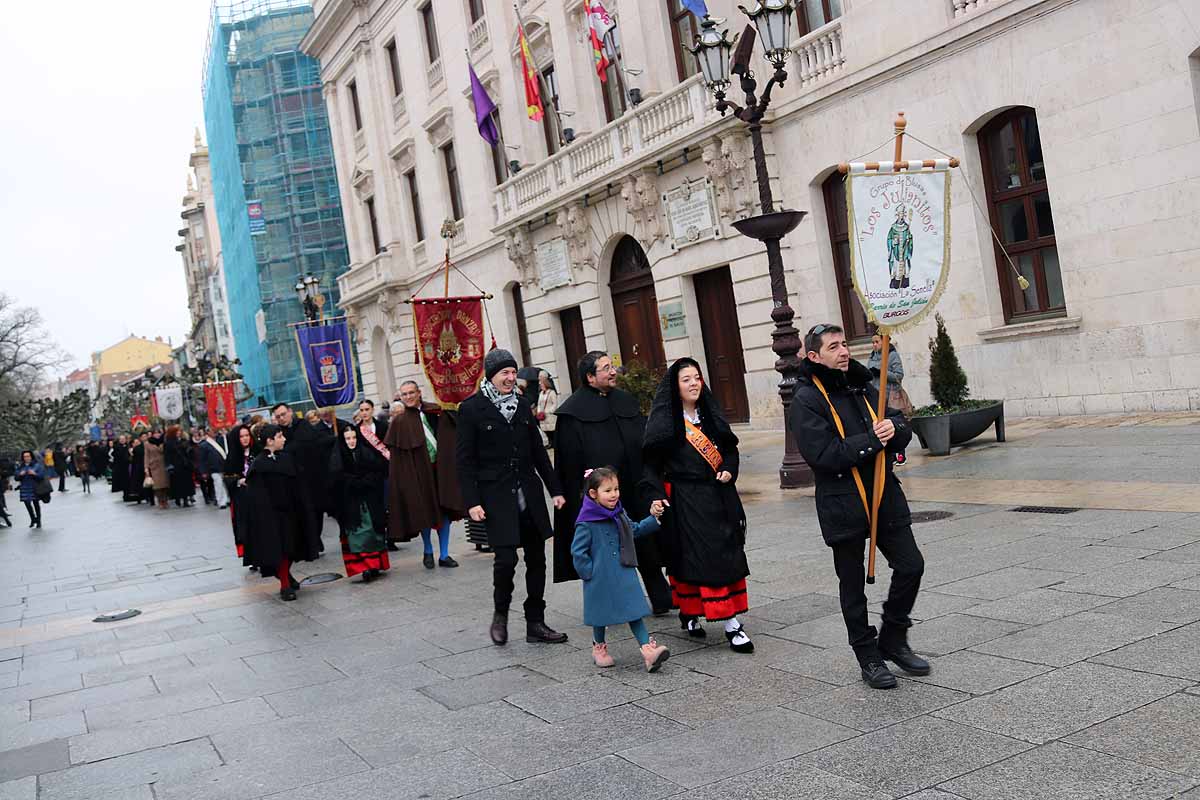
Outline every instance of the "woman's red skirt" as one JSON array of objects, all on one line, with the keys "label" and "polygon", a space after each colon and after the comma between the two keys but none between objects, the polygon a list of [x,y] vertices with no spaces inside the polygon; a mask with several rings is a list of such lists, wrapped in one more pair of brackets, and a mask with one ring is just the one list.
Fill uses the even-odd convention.
[{"label": "woman's red skirt", "polygon": [[344,534],[341,538],[342,557],[348,578],[370,570],[382,571],[390,569],[390,560],[387,550],[358,553],[354,553],[349,550],[348,538]]},{"label": "woman's red skirt", "polygon": [[681,615],[691,617],[702,617],[709,621],[723,621],[748,611],[747,581],[743,578],[730,585],[718,587],[699,586],[683,582],[669,576],[674,604],[678,606]]}]

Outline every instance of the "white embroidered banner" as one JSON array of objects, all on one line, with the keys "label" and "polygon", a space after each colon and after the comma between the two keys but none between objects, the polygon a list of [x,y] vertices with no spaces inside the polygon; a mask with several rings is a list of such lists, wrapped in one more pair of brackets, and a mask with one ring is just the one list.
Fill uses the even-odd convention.
[{"label": "white embroidered banner", "polygon": [[184,408],[182,389],[178,383],[155,389],[155,395],[158,416],[163,419],[170,420],[176,420],[182,416]]},{"label": "white embroidered banner", "polygon": [[879,171],[868,171],[862,163],[851,164],[848,176],[847,198],[853,283],[870,320],[888,334],[915,325],[934,307],[948,278],[950,249],[950,177],[948,160],[939,160],[932,170],[920,170],[921,162],[901,163],[902,172],[892,172],[892,163],[881,163]]}]

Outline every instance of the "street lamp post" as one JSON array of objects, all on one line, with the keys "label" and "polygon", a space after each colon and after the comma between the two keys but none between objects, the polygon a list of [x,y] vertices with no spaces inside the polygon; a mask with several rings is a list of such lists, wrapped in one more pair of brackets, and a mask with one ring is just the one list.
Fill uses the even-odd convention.
[{"label": "street lamp post", "polygon": [[294,288],[302,305],[306,320],[311,323],[319,322],[322,318],[322,308],[325,302],[325,298],[319,291],[320,278],[310,273],[299,281]]},{"label": "street lamp post", "polygon": [[[795,313],[789,303],[780,244],[781,239],[799,225],[806,211],[775,210],[762,135],[762,121],[768,110],[773,88],[784,83],[788,77],[785,67],[790,54],[791,18],[794,10],[792,0],[756,0],[753,9],[740,8],[751,20],[738,39],[736,50],[727,37],[727,31],[718,31],[714,20],[706,15],[691,52],[696,58],[706,84],[716,99],[715,109],[723,116],[727,111],[746,124],[751,138],[761,214],[732,223],[740,233],[763,242],[766,249],[773,305],[771,317],[775,325],[772,335],[772,349],[778,357],[775,366],[781,377],[779,389],[784,411],[785,451],[780,468],[780,488],[795,488],[813,483],[812,471],[799,452],[791,435],[788,414],[799,374],[801,341],[799,332],[793,323]],[[758,85],[750,65],[756,38],[762,38],[765,58],[773,66],[773,73],[760,96],[756,95]],[[743,106],[728,100],[725,92],[731,84],[731,75],[738,77],[745,97]]]}]

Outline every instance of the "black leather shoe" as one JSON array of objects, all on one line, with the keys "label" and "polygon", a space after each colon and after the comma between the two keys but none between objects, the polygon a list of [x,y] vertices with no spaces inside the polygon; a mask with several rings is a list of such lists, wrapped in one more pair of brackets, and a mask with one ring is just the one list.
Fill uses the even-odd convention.
[{"label": "black leather shoe", "polygon": [[282,588],[280,591],[280,596],[283,601],[294,601],[297,597],[296,590],[291,588]]},{"label": "black leather shoe", "polygon": [[860,666],[863,680],[874,689],[889,689],[897,687],[897,680],[882,660],[869,662]]},{"label": "black leather shoe", "polygon": [[378,573],[373,570],[368,570],[362,573],[362,583],[370,583],[378,577]]},{"label": "black leather shoe", "polygon": [[[743,626],[739,625],[739,627],[733,631],[726,630],[725,634],[732,650],[739,653],[754,653],[754,644],[750,639]],[[735,641],[740,638],[741,642]]]},{"label": "black leather shoe", "polygon": [[508,640],[508,636],[507,623],[508,619],[506,613],[495,612],[489,631],[491,639],[495,645],[500,646],[505,645]]},{"label": "black leather shoe", "polygon": [[689,637],[702,639],[706,637],[706,632],[697,618],[690,618],[692,619],[681,620],[681,628],[686,631]]},{"label": "black leather shoe", "polygon": [[919,676],[930,675],[931,667],[928,661],[914,653],[906,643],[893,647],[880,646],[881,654],[885,659],[894,663],[907,673]]},{"label": "black leather shoe", "polygon": [[434,569],[435,565],[435,561],[432,553],[425,553],[423,556],[423,564],[426,569]]},{"label": "black leather shoe", "polygon": [[565,643],[568,639],[567,634],[557,632],[550,628],[543,622],[533,622],[527,624],[527,632],[526,641],[532,643]]},{"label": "black leather shoe", "polygon": [[439,558],[437,563],[439,567],[450,568],[454,568],[459,566],[458,562],[451,557],[448,556],[444,558]]}]

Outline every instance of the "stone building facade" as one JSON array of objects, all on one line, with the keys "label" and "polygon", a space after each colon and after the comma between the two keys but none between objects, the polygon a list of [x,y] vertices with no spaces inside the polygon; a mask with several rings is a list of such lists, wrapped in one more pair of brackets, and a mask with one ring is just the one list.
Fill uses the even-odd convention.
[{"label": "stone building facade", "polygon": [[[513,6],[506,0],[320,0],[302,49],[320,60],[353,263],[339,281],[343,305],[354,319],[366,395],[387,398],[400,380],[416,376],[410,312],[404,301],[441,266],[443,219],[457,219],[452,255],[458,268],[497,298],[489,305],[499,343],[567,383],[578,354],[596,348],[660,364],[687,353],[699,358],[730,417],[762,428],[780,425],[766,258],[760,243],[737,235],[730,222],[758,212],[754,169],[743,124],[717,114],[690,57],[678,53],[699,25],[675,0],[611,0],[627,86],[597,79],[579,0],[520,0],[531,48],[572,140],[564,146],[553,123],[527,120]],[[1200,5],[1181,0],[804,0],[797,15],[787,84],[776,91],[766,130],[768,170],[777,204],[809,213],[782,245],[798,329],[833,320],[847,327],[865,357],[868,331],[849,281],[841,161],[868,156],[890,159],[892,119],[902,109],[909,120],[905,157],[957,156],[963,164],[952,177],[952,275],[939,304],[976,397],[1004,398],[1010,415],[1200,409],[1200,198],[1187,188],[1200,171]],[[896,338],[907,369],[906,387],[917,404],[929,401],[927,342],[933,321]],[[468,58],[498,106],[504,146],[493,150],[477,133],[469,88]],[[709,10],[735,32],[746,22],[732,0],[708,0]],[[470,290],[455,274],[451,294]]]}]

